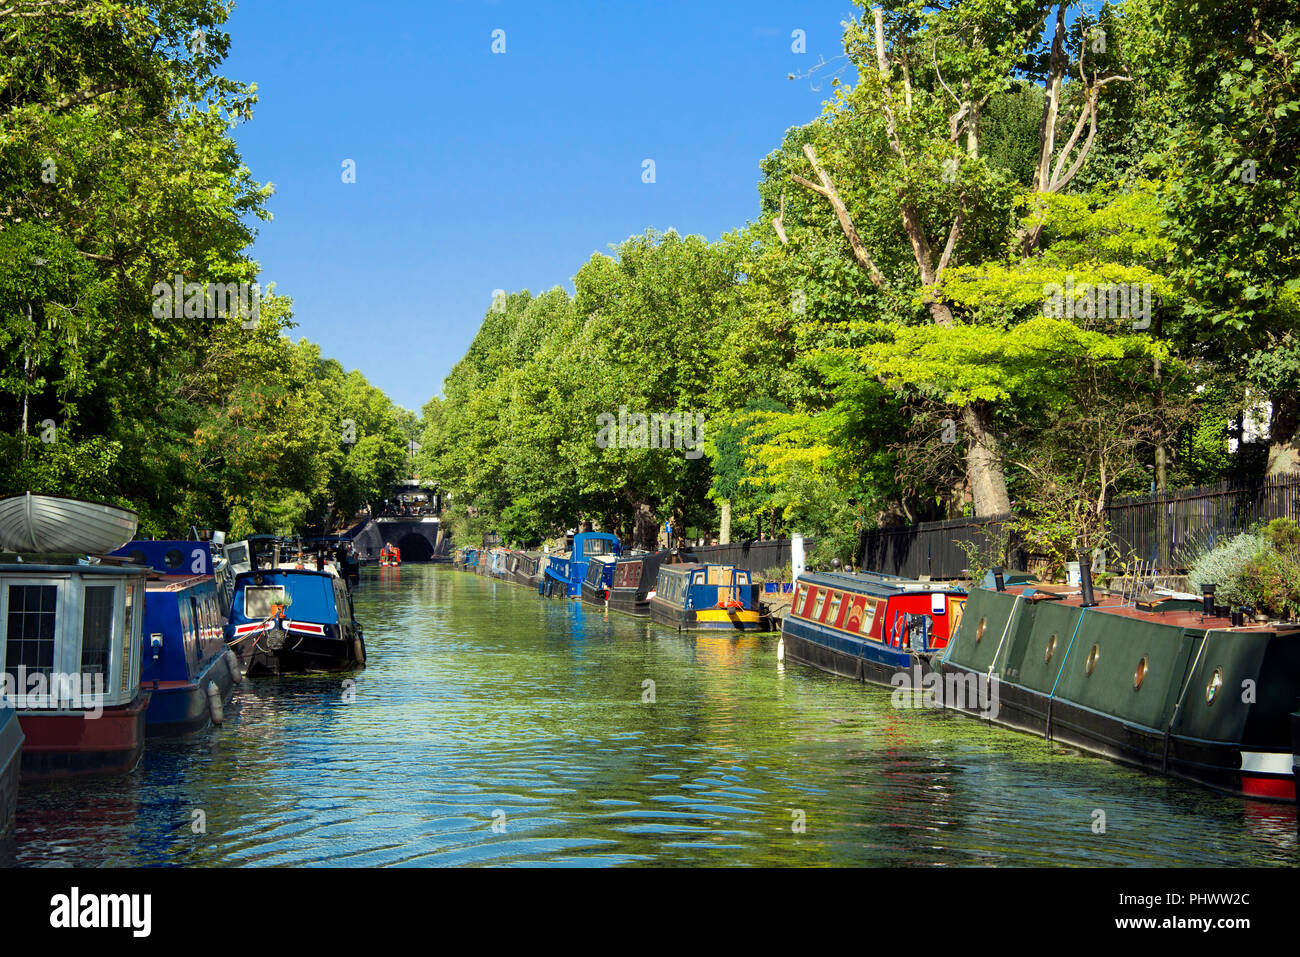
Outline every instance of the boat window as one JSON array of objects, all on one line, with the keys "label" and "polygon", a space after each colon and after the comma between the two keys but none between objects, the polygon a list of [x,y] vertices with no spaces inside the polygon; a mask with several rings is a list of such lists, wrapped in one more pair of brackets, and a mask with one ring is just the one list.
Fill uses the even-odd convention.
[{"label": "boat window", "polygon": [[84,590],[81,659],[81,674],[86,675],[98,674],[106,677],[109,673],[116,591],[116,585],[87,585]]},{"label": "boat window", "polygon": [[128,582],[125,587],[124,632],[122,637],[121,688],[122,693],[126,694],[131,684],[132,678],[132,651],[138,637],[139,627],[136,621],[136,584]]},{"label": "boat window", "polygon": [[179,569],[183,565],[185,557],[179,549],[174,548],[167,551],[164,557],[164,562],[167,568],[173,570]]},{"label": "boat window", "polygon": [[187,645],[195,643],[197,639],[195,627],[195,622],[197,615],[197,601],[191,596],[188,602],[180,602],[179,609],[184,640]]},{"label": "boat window", "polygon": [[23,665],[28,673],[37,672],[49,673],[53,670],[58,596],[58,585],[9,585],[5,664],[6,672],[16,677],[18,667]]},{"label": "boat window", "polygon": [[827,621],[832,624],[837,625],[839,621],[839,613],[843,600],[843,594],[835,591],[832,595],[829,611],[827,617]]},{"label": "boat window", "polygon": [[283,604],[285,591],[284,586],[245,587],[245,617],[251,620],[262,620],[268,618],[272,613],[272,606],[276,604]]},{"label": "boat window", "polygon": [[802,617],[804,602],[807,595],[807,586],[803,584],[799,584],[792,604],[792,614]]},{"label": "boat window", "polygon": [[864,596],[856,596],[853,600],[849,609],[846,615],[844,626],[848,631],[857,631],[859,628],[865,605],[866,600]]},{"label": "boat window", "polygon": [[828,592],[824,590],[819,590],[815,600],[810,618],[815,621],[820,621],[822,613]]},{"label": "boat window", "polygon": [[866,604],[859,628],[860,633],[865,636],[870,636],[871,634],[878,608],[878,602],[872,601]]}]

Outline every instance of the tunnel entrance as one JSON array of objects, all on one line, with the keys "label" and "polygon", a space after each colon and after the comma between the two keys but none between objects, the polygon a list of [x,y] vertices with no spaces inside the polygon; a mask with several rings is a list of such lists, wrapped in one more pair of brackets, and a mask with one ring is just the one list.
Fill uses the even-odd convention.
[{"label": "tunnel entrance", "polygon": [[400,550],[402,562],[428,562],[433,558],[434,552],[433,545],[424,536],[414,533],[408,533],[401,536],[395,543]]}]

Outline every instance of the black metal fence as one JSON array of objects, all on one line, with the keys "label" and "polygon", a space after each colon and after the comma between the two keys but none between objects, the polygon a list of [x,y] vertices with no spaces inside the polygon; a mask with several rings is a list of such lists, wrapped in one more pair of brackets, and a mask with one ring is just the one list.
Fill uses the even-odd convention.
[{"label": "black metal fence", "polygon": [[[791,539],[773,539],[771,540],[741,542],[724,545],[694,546],[689,549],[695,560],[700,562],[732,565],[749,570],[754,573],[762,573],[770,569],[783,568],[791,563]],[[805,554],[815,543],[815,539],[805,539]]]},{"label": "black metal fence", "polygon": [[[1004,532],[1003,527],[1011,518],[1010,513],[976,519],[967,518],[866,530],[860,535],[858,563],[864,569],[909,577],[929,576],[936,579],[959,578],[964,576],[969,563],[967,553],[959,546],[959,542],[970,542],[986,553]],[[1019,545],[1011,542],[1009,568],[1024,570],[1026,557]]]},{"label": "black metal fence", "polygon": [[1171,571],[1180,567],[1182,557],[1189,545],[1236,534],[1256,524],[1278,518],[1300,519],[1300,475],[1280,477],[1249,486],[1226,483],[1172,491],[1160,495],[1115,500],[1107,509],[1112,544],[1108,551],[1112,560],[1125,560],[1131,556],[1144,561],[1154,561],[1160,570]]},{"label": "black metal fence", "polygon": [[[1300,475],[1280,477],[1249,486],[1227,483],[1171,491],[1158,495],[1117,499],[1106,508],[1111,541],[1106,552],[1111,563],[1137,559],[1154,562],[1159,572],[1179,571],[1187,546],[1229,536],[1276,518],[1300,519]],[[866,569],[911,577],[958,578],[966,576],[969,558],[957,543],[971,540],[984,551],[1002,534],[1002,526],[1011,519],[1010,513],[977,519],[967,518],[863,531],[859,543],[859,564]],[[1030,556],[1013,536],[1009,536],[1009,569],[1025,570]]]}]

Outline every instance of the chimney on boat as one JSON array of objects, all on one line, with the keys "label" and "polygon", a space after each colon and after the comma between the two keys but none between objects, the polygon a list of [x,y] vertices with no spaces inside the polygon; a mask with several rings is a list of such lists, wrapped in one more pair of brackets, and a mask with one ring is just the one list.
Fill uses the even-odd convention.
[{"label": "chimney on boat", "polygon": [[1097,606],[1098,602],[1095,601],[1094,597],[1090,558],[1087,553],[1081,552],[1079,556],[1081,596],[1082,598],[1081,607],[1087,608]]},{"label": "chimney on boat", "polygon": [[1214,583],[1201,583],[1203,607],[1203,616],[1208,617],[1214,616],[1214,596],[1218,585]]},{"label": "chimney on boat", "polygon": [[1004,571],[1002,567],[993,567],[992,572],[994,577],[995,587],[998,592],[1004,592],[1006,588],[1004,575]]}]

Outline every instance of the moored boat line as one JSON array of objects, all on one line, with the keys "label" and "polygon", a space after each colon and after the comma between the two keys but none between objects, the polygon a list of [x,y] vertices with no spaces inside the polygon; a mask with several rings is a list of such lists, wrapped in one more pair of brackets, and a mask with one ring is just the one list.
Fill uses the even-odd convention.
[{"label": "moored boat line", "polygon": [[[186,735],[224,722],[224,709],[246,669],[283,673],[292,670],[348,670],[365,665],[362,631],[352,614],[350,544],[337,536],[303,543],[264,536],[226,546],[219,533],[213,540],[131,541],[136,521],[132,511],[76,500],[26,495],[0,501],[4,541],[21,549],[0,556],[0,666],[5,686],[0,697],[0,836],[11,826],[19,780],[131,772],[145,753],[145,734]],[[56,553],[34,550],[52,543],[72,550]],[[260,609],[269,613],[247,629]]]},{"label": "moored boat line", "polygon": [[1083,591],[1028,583],[962,591],[882,576],[815,573],[801,577],[791,614],[784,622],[782,648],[786,658],[859,680],[900,687],[926,697],[925,704],[959,710],[998,724],[1128,764],[1246,797],[1295,801],[1291,716],[1300,697],[1300,627],[1292,625],[1234,625],[1184,599],[1168,598],[1141,605],[1099,593],[1100,602],[1086,602]]}]

